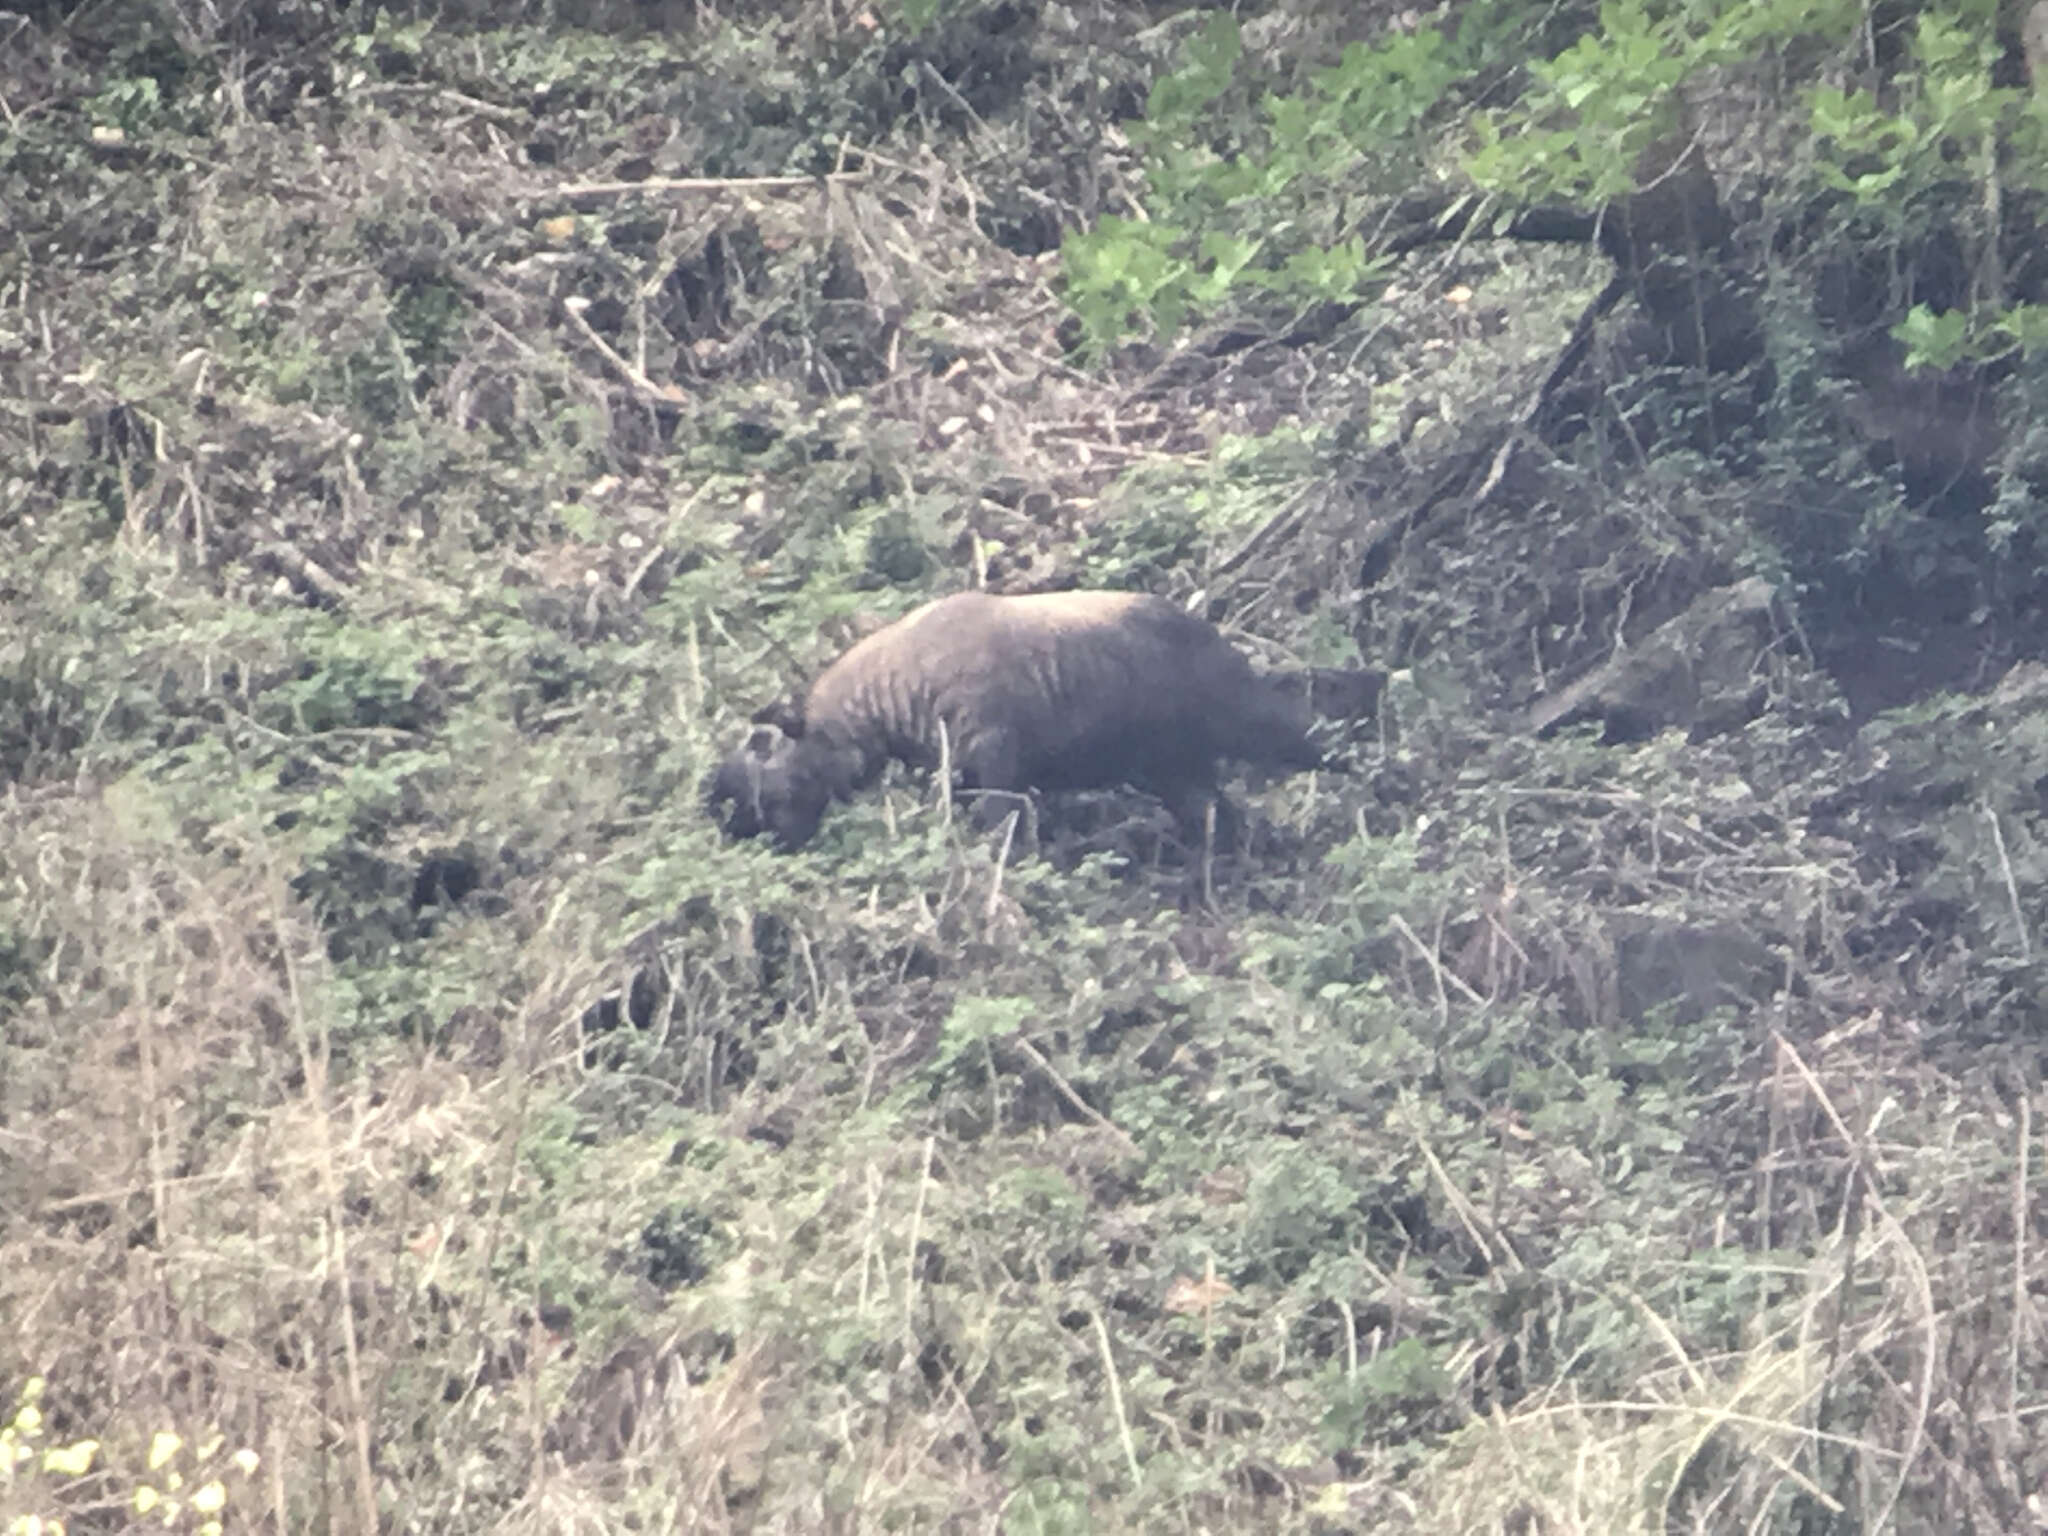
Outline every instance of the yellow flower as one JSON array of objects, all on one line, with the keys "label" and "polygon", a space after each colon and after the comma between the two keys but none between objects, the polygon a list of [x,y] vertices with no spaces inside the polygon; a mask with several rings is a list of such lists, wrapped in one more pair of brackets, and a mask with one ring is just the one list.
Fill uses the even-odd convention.
[{"label": "yellow flower", "polygon": [[157,1432],[152,1440],[147,1465],[151,1471],[158,1470],[180,1450],[183,1443],[181,1437],[170,1431]]},{"label": "yellow flower", "polygon": [[135,1490],[132,1501],[133,1507],[138,1514],[146,1514],[156,1507],[160,1499],[160,1494],[154,1487],[147,1485],[140,1485]]},{"label": "yellow flower", "polygon": [[260,1459],[257,1453],[252,1449],[245,1447],[236,1451],[230,1459],[235,1466],[246,1476],[253,1476],[259,1464]]},{"label": "yellow flower", "polygon": [[65,1476],[83,1476],[89,1471],[100,1442],[89,1439],[80,1441],[66,1447],[54,1447],[45,1452],[42,1463],[43,1470]]},{"label": "yellow flower", "polygon": [[196,1490],[191,1497],[191,1507],[205,1514],[215,1514],[221,1511],[226,1501],[225,1486],[216,1479]]}]

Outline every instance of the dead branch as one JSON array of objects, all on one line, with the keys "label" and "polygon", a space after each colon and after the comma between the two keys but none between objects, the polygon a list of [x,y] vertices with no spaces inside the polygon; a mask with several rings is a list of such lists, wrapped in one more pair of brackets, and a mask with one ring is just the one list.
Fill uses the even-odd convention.
[{"label": "dead branch", "polygon": [[651,177],[638,180],[585,183],[556,188],[548,195],[567,200],[624,196],[644,192],[698,193],[702,192],[790,190],[821,187],[833,183],[849,183],[869,180],[871,172],[861,171],[833,172],[812,176],[764,176],[721,178],[669,178]]},{"label": "dead branch", "polygon": [[[1543,381],[1511,419],[1453,461],[1421,502],[1406,512],[1388,516],[1369,526],[1362,539],[1361,586],[1372,587],[1391,565],[1395,545],[1428,524],[1447,505],[1460,502],[1468,512],[1482,506],[1499,487],[1516,446],[1532,433],[1540,437],[1550,424],[1548,420],[1559,391],[1587,355],[1597,322],[1629,291],[1626,279],[1614,278],[1586,307]],[[1467,499],[1466,493],[1477,478],[1480,483]]]},{"label": "dead branch", "polygon": [[657,403],[674,406],[684,403],[689,396],[675,383],[658,384],[635,367],[600,336],[584,317],[587,301],[571,299],[563,307],[571,322],[620,377],[637,391]]},{"label": "dead branch", "polygon": [[321,598],[338,605],[344,602],[351,593],[348,585],[291,544],[278,539],[263,545],[257,553],[275,566],[292,582],[303,589],[308,589]]}]

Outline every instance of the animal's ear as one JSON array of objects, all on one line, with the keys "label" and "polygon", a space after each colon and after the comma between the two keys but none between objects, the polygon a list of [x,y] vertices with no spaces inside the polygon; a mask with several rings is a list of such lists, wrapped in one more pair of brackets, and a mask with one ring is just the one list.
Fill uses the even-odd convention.
[{"label": "animal's ear", "polygon": [[757,725],[773,726],[791,739],[800,738],[806,730],[802,699],[786,699],[773,702],[757,710],[750,719]]}]

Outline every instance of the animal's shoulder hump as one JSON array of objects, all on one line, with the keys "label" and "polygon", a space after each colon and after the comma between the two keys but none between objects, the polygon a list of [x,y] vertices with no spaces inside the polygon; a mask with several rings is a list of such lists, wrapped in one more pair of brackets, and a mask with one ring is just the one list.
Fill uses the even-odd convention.
[{"label": "animal's shoulder hump", "polygon": [[1173,625],[1200,624],[1199,620],[1169,600],[1147,593],[1092,589],[1026,595],[1003,599],[1016,623],[1049,631],[1100,629],[1110,630],[1161,624]]}]

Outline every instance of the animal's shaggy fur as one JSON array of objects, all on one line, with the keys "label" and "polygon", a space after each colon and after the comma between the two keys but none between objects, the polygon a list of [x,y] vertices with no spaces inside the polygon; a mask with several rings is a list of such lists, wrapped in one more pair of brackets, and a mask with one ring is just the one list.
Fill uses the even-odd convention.
[{"label": "animal's shaggy fur", "polygon": [[710,809],[736,837],[769,832],[785,850],[800,847],[814,836],[826,807],[874,782],[889,759],[934,769],[945,750],[962,785],[979,790],[1074,790],[1127,784],[1158,794],[1184,823],[1199,825],[1199,809],[1215,792],[1219,764],[1226,759],[1290,771],[1317,767],[1323,759],[1308,734],[1311,713],[1300,693],[1259,674],[1213,626],[1162,598],[1108,590],[1005,597],[970,591],[931,602],[852,647],[814,681],[798,710],[783,712],[722,763],[707,786]]}]

